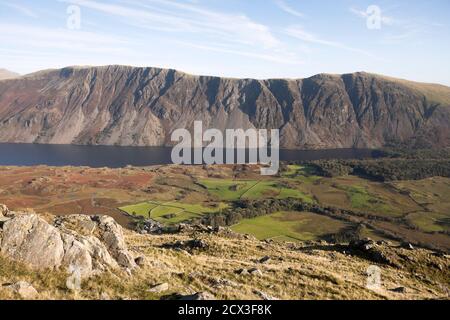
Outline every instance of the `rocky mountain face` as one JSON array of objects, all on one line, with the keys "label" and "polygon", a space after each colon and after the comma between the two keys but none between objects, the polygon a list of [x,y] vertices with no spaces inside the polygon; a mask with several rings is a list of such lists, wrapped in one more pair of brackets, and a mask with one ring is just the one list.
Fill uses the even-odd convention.
[{"label": "rocky mountain face", "polygon": [[363,73],[340,75],[318,75],[307,79],[295,80],[271,80],[233,79],[190,75],[173,70],[116,66],[100,67],[70,67],[59,70],[47,70],[16,79],[0,81],[0,142],[150,146],[171,145],[170,136],[173,130],[180,128],[192,129],[194,120],[202,120],[205,128],[276,128],[280,129],[282,147],[320,149],[325,148],[380,147],[392,142],[438,146],[450,146],[450,87],[420,84]]}]

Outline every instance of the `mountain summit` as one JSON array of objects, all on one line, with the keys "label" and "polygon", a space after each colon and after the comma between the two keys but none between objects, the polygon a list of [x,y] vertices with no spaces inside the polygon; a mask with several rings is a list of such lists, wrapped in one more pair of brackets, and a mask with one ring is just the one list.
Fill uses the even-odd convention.
[{"label": "mountain summit", "polygon": [[0,68],[0,80],[10,79],[19,77],[20,75],[14,72],[4,69]]},{"label": "mountain summit", "polygon": [[377,148],[393,142],[415,145],[450,146],[450,88],[440,85],[424,84],[365,73],[337,75],[320,74],[306,79],[290,80],[280,79],[262,80],[225,78],[189,75],[175,70],[118,66],[97,67],[70,67],[39,72],[18,78],[0,82],[0,142],[149,146],[170,145],[170,134],[177,128],[192,128],[194,120],[202,120],[205,127],[222,129],[231,128],[280,128],[281,147],[296,149],[317,149],[362,147]]}]

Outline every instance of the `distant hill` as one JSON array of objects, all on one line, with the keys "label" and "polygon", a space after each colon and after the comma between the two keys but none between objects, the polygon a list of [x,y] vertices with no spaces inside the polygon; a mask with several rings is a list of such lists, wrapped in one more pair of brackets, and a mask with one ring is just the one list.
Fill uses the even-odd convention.
[{"label": "distant hill", "polygon": [[280,128],[282,147],[296,149],[316,149],[361,147],[378,148],[394,142],[416,146],[450,146],[450,87],[418,83],[365,73],[337,75],[321,74],[305,79],[290,80],[284,79],[259,80],[247,79],[236,79],[189,75],[175,70],[121,66],[105,66],[101,67],[71,67],[42,71],[19,78],[0,82],[0,141],[60,144],[76,144],[150,146],[170,145],[170,134],[177,128],[192,128],[194,120],[203,120],[205,127],[222,129],[229,128]]},{"label": "distant hill", "polygon": [[0,67],[0,80],[16,78],[20,76],[19,74],[15,73],[5,69],[1,69]]}]

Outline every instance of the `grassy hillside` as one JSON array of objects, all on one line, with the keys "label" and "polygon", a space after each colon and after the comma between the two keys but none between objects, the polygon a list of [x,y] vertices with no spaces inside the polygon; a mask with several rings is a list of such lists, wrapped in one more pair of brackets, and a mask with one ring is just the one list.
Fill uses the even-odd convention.
[{"label": "grassy hillside", "polygon": [[[38,299],[170,299],[175,294],[189,295],[198,292],[208,292],[218,299],[261,299],[265,298],[288,299],[446,299],[448,292],[444,289],[448,284],[448,267],[441,271],[436,267],[426,266],[425,261],[432,261],[443,266],[448,266],[448,261],[434,257],[429,251],[423,250],[408,251],[404,249],[392,248],[388,249],[392,257],[402,262],[403,268],[399,269],[385,264],[377,264],[382,271],[382,286],[374,291],[366,288],[368,277],[367,270],[374,262],[359,256],[345,253],[343,248],[323,243],[298,244],[271,242],[264,242],[230,233],[212,234],[185,233],[172,235],[152,236],[126,232],[126,241],[130,249],[138,256],[145,257],[145,264],[130,275],[121,271],[106,272],[84,280],[80,291],[74,292],[67,289],[66,282],[68,275],[61,271],[47,272],[36,272],[27,267],[0,256],[0,299],[21,299],[19,296],[7,290],[2,284],[27,281],[38,291]],[[203,249],[175,249],[174,244],[188,241],[194,239],[200,240],[207,246]],[[150,292],[150,288],[162,283],[167,283],[167,289],[160,292]],[[259,275],[241,274],[240,270],[256,268],[260,271]],[[396,292],[392,290],[401,287],[406,288],[404,292]],[[264,263],[259,262],[261,258],[268,256],[269,260]],[[411,257],[407,260],[402,260],[401,255]]]}]

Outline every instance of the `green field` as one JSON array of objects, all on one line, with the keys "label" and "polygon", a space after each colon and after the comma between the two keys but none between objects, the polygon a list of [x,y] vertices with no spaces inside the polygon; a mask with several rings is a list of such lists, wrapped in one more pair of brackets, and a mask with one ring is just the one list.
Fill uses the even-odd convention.
[{"label": "green field", "polygon": [[148,217],[150,211],[159,205],[158,203],[148,202],[144,202],[146,203],[141,203],[120,208],[119,209],[131,215],[136,216],[141,216]]},{"label": "green field", "polygon": [[281,173],[281,176],[285,178],[292,178],[298,175],[299,173],[303,168],[303,166],[297,165],[287,165],[285,170]]},{"label": "green field", "polygon": [[282,186],[279,190],[279,193],[277,197],[279,199],[284,199],[291,198],[300,199],[304,202],[309,203],[313,203],[316,201],[312,198],[314,197],[308,193],[301,191],[296,188],[290,187],[286,187]]},{"label": "green field", "polygon": [[316,172],[314,168],[310,166],[296,165],[288,165],[285,170],[281,173],[281,177],[286,178],[292,179],[292,181],[295,181],[300,182],[306,184],[311,184],[316,182],[317,181],[322,179],[322,177],[316,175]]},{"label": "green field", "polygon": [[245,199],[252,200],[264,198],[273,198],[278,197],[280,191],[275,182],[271,181],[257,181],[256,183],[243,194],[242,193],[241,199]]},{"label": "green field", "polygon": [[250,200],[255,200],[265,198],[276,198],[280,199],[289,198],[297,198],[309,203],[314,202],[311,196],[300,191],[294,187],[290,187],[282,184],[276,181],[268,180],[259,181],[255,180],[229,180],[225,179],[221,180],[217,179],[205,179],[199,181],[208,191],[212,195],[222,201],[233,201],[241,199]]},{"label": "green field", "polygon": [[445,214],[430,212],[416,212],[408,215],[406,219],[415,226],[421,230],[425,232],[439,232],[450,231],[450,214]]},{"label": "green field", "polygon": [[203,179],[198,182],[205,187],[211,195],[212,195],[223,201],[230,201],[239,200],[247,191],[258,183],[258,181],[232,180],[233,179]]},{"label": "green field", "polygon": [[365,210],[378,213],[382,215],[392,215],[396,216],[400,214],[377,195],[369,192],[365,186],[360,186],[354,185],[352,186],[339,186],[340,189],[346,191],[351,203],[352,208],[361,210]]},{"label": "green field", "polygon": [[[375,239],[382,239],[384,234],[376,229],[393,232],[403,232],[402,236],[413,241],[422,241],[423,233],[441,233],[435,237],[439,241],[444,242],[442,234],[450,230],[450,201],[448,197],[449,179],[437,177],[418,181],[378,182],[351,175],[335,177],[323,177],[317,176],[313,166],[288,165],[281,171],[280,176],[264,177],[250,170],[234,172],[222,168],[218,171],[203,172],[201,168],[195,168],[195,173],[187,174],[183,171],[164,168],[164,175],[154,180],[159,192],[152,196],[151,201],[139,203],[119,208],[132,216],[151,218],[168,226],[184,222],[188,222],[208,214],[220,212],[222,208],[233,205],[232,202],[242,200],[284,199],[293,198],[309,203],[349,210],[375,216],[400,218],[403,222],[385,222],[372,229],[367,229],[362,237],[369,237]],[[236,232],[253,235],[259,239],[274,239],[278,241],[299,241],[323,239],[340,232],[347,224],[329,217],[310,213],[292,212],[280,212],[275,214],[242,220],[231,228]]]},{"label": "green field", "polygon": [[334,219],[312,213],[298,212],[279,212],[274,214],[259,217],[252,219],[247,219],[243,220],[238,224],[232,227],[232,230],[239,233],[250,234],[261,240],[266,239],[298,241],[315,240],[326,235],[336,233],[346,227],[346,224]]},{"label": "green field", "polygon": [[133,216],[140,216],[153,219],[160,222],[170,225],[188,221],[194,218],[198,218],[205,214],[216,212],[225,207],[225,204],[221,203],[215,208],[207,207],[197,204],[190,204],[179,202],[167,202],[163,203],[150,201],[142,203],[118,208],[121,210]]}]

